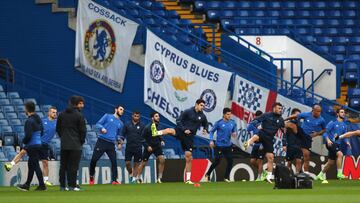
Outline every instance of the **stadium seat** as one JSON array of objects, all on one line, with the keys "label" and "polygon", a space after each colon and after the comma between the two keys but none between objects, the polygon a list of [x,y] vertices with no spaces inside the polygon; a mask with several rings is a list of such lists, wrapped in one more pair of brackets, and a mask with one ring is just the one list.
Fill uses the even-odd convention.
[{"label": "stadium seat", "polygon": [[24,131],[24,127],[25,126],[21,125],[21,121],[20,124],[16,125],[13,125],[13,128],[14,132],[19,133],[23,133]]},{"label": "stadium seat", "polygon": [[322,45],[330,44],[332,41],[333,40],[329,37],[317,37],[316,40],[317,44],[324,44]]},{"label": "stadium seat", "polygon": [[328,1],[330,2],[326,2],[326,7],[336,9],[340,9],[342,6],[340,1]]},{"label": "stadium seat", "polygon": [[1,128],[1,129],[3,133],[8,132],[13,132],[13,130],[11,126],[6,125],[2,125]]},{"label": "stadium seat", "polygon": [[208,3],[207,1],[206,8],[207,9],[209,9],[207,10],[212,9],[216,10],[222,7],[219,6],[221,6],[221,2],[219,1],[209,1]]},{"label": "stadium seat", "polygon": [[327,16],[334,18],[340,18],[341,16],[341,12],[338,10],[328,10],[325,12]]},{"label": "stadium seat", "polygon": [[354,32],[355,31],[351,28],[345,28],[341,29],[340,33],[346,35],[352,35]]},{"label": "stadium seat", "polygon": [[360,98],[360,88],[349,88],[348,93],[348,97],[351,98]]},{"label": "stadium seat", "polygon": [[8,99],[0,99],[0,106],[9,105],[10,105],[10,100]]},{"label": "stadium seat", "polygon": [[277,10],[268,10],[267,12],[266,10],[267,16],[272,17],[279,17],[280,16],[280,12]]},{"label": "stadium seat", "polygon": [[144,8],[149,10],[150,8],[151,10],[152,6],[153,2],[151,1],[141,1],[140,6]]},{"label": "stadium seat", "polygon": [[23,105],[24,103],[22,99],[18,98],[14,99],[11,99],[11,103],[14,105]]},{"label": "stadium seat", "polygon": [[344,55],[342,54],[336,54],[335,56],[334,54],[336,62],[338,63],[342,63],[344,59]]},{"label": "stadium seat", "polygon": [[331,53],[335,53],[336,54],[341,53],[345,53],[346,49],[345,50],[345,46],[332,46],[331,49]]},{"label": "stadium seat", "polygon": [[281,11],[281,16],[283,17],[290,18],[295,16],[295,11],[291,10],[285,10]]},{"label": "stadium seat", "polygon": [[311,14],[309,10],[297,10],[296,13],[297,18],[298,17],[307,18],[311,16]]},{"label": "stadium seat", "polygon": [[300,9],[310,9],[312,7],[310,2],[306,1],[301,1],[297,2],[297,7]]},{"label": "stadium seat", "polygon": [[27,102],[31,101],[36,104],[37,104],[36,99],[34,98],[27,98],[23,100],[25,101],[23,102]]},{"label": "stadium seat", "polygon": [[6,99],[7,97],[5,93],[4,92],[0,92],[0,99]]},{"label": "stadium seat", "polygon": [[2,142],[3,146],[14,146],[16,144],[17,138],[15,133],[11,132],[3,132],[2,138]]},{"label": "stadium seat", "polygon": [[7,95],[8,93],[8,98],[12,99],[19,98],[20,98],[20,96],[18,92],[8,92]]},{"label": "stadium seat", "polygon": [[14,126],[15,125],[22,125],[22,123],[20,119],[14,118],[9,120],[9,124]]},{"label": "stadium seat", "polygon": [[224,1],[222,2],[221,3],[221,8],[228,10],[229,9],[236,9],[237,7],[237,2],[235,1]]},{"label": "stadium seat", "polygon": [[359,77],[358,74],[358,72],[348,72],[345,74],[344,81],[349,82],[357,82]]},{"label": "stadium seat", "polygon": [[268,8],[275,9],[280,9],[282,7],[280,2],[278,1],[270,1],[272,2],[268,2]]},{"label": "stadium seat", "polygon": [[195,10],[198,11],[203,11],[204,10],[206,5],[206,1],[195,1],[194,6],[195,4]]},{"label": "stadium seat", "polygon": [[359,6],[360,3],[357,1],[342,1],[343,5],[343,7],[348,8],[354,9],[352,8],[356,9],[354,8],[359,8],[360,4]]},{"label": "stadium seat", "polygon": [[295,2],[291,1],[283,1],[281,5],[283,9],[295,9],[296,7],[296,6]]},{"label": "stadium seat", "polygon": [[15,112],[15,110],[14,106],[10,105],[4,105],[6,106],[2,106],[2,108],[3,112],[7,113],[8,112]]},{"label": "stadium seat", "polygon": [[350,107],[355,109],[358,110],[360,109],[360,98],[352,98],[354,99],[350,99],[349,106]]},{"label": "stadium seat", "polygon": [[25,112],[19,112],[18,114],[18,118],[22,119],[26,119],[27,118],[27,114],[26,116]]},{"label": "stadium seat", "polygon": [[317,27],[321,26],[324,26],[325,23],[323,19],[312,19],[310,23],[314,26],[319,26]]},{"label": "stadium seat", "polygon": [[0,119],[4,119],[5,117],[4,113],[2,112],[0,112]]},{"label": "stadium seat", "polygon": [[247,8],[251,8],[251,3],[248,1],[239,1],[237,6],[240,8],[244,8],[242,9]]},{"label": "stadium seat", "polygon": [[154,13],[154,14],[163,18],[166,18],[166,14],[165,10],[156,10],[152,12]]},{"label": "stadium seat", "polygon": [[343,10],[342,12],[342,16],[348,18],[353,18],[357,16],[356,11],[357,10]]},{"label": "stadium seat", "polygon": [[221,18],[232,18],[236,15],[235,11],[231,10],[223,10],[221,13]]},{"label": "stadium seat", "polygon": [[220,18],[221,14],[221,11],[215,10],[209,10],[208,9],[207,14],[208,19],[212,20],[216,20]]},{"label": "stadium seat", "polygon": [[164,10],[165,8],[165,6],[160,2],[153,2],[152,6],[151,7],[152,10]]},{"label": "stadium seat", "polygon": [[8,161],[8,160],[3,152],[0,151],[0,161],[4,162],[7,161]]},{"label": "stadium seat", "polygon": [[355,46],[357,45],[353,46],[348,46],[347,49],[348,53],[360,53],[360,46]]},{"label": "stadium seat", "polygon": [[245,17],[249,16],[249,11],[245,10],[240,10],[237,12],[237,16],[241,17]]},{"label": "stadium seat", "polygon": [[10,125],[9,124],[7,119],[0,119],[0,126]]},{"label": "stadium seat", "polygon": [[333,37],[332,40],[333,44],[344,44],[348,42],[350,40],[345,37]]}]

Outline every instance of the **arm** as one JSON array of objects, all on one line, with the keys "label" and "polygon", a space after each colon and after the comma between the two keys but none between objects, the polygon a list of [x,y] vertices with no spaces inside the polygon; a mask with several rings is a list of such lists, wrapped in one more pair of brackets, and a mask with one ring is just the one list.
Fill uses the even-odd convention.
[{"label": "arm", "polygon": [[85,143],[86,131],[87,131],[86,127],[85,118],[79,113],[80,115],[78,123],[78,127],[80,139],[81,144],[84,144]]},{"label": "arm", "polygon": [[214,140],[214,134],[217,129],[218,125],[218,121],[216,122],[215,123],[211,130],[210,131],[210,135],[209,136],[210,142]]},{"label": "arm", "polygon": [[56,126],[56,131],[59,137],[61,137],[61,126],[62,118],[62,114],[60,114],[57,119]]},{"label": "arm", "polygon": [[107,114],[103,115],[103,117],[96,123],[96,127],[100,132],[104,133],[103,130],[104,129],[106,130],[104,126],[105,123],[107,119]]},{"label": "arm", "polygon": [[299,117],[296,115],[291,115],[285,119],[283,120],[286,121],[296,119]]},{"label": "arm", "polygon": [[23,138],[23,142],[24,144],[28,144],[31,139],[33,131],[32,124],[33,123],[29,120],[26,120],[24,127],[25,137]]},{"label": "arm", "polygon": [[236,122],[233,122],[234,124],[232,131],[232,137],[235,139],[237,136],[237,126]]},{"label": "arm", "polygon": [[144,139],[143,144],[144,148],[147,149],[149,145],[148,143],[149,138],[148,134],[150,134],[151,137],[151,132],[147,132],[150,130],[146,127],[145,127],[142,132],[141,134],[143,139]]},{"label": "arm", "polygon": [[176,120],[177,128],[179,128],[183,134],[186,129],[184,125],[183,126],[183,122],[186,118],[187,120],[188,115],[187,117],[188,112],[186,109],[185,112],[184,110]]},{"label": "arm", "polygon": [[205,118],[202,123],[203,129],[207,132],[209,132],[209,128],[208,130],[209,126],[206,116],[205,117]]},{"label": "arm", "polygon": [[122,144],[125,140],[128,132],[127,126],[128,125],[124,124],[121,131],[123,131],[119,133],[120,137],[119,135],[119,139],[121,142]]},{"label": "arm", "polygon": [[318,132],[314,132],[313,134],[311,134],[312,139],[314,137],[323,135],[326,131],[326,128],[327,126],[324,119],[323,122],[321,124],[322,130]]}]

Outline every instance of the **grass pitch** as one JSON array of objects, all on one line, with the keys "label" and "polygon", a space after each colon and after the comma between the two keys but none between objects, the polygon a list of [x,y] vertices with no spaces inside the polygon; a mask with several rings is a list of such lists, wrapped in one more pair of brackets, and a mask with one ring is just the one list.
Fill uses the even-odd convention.
[{"label": "grass pitch", "polygon": [[299,202],[306,203],[320,202],[329,203],[337,203],[344,202],[348,203],[355,202],[360,203],[360,180],[346,180],[342,181],[334,180],[330,180],[328,184],[322,184],[318,181],[314,181],[314,188],[303,190],[274,190],[273,185],[263,182],[242,182],[226,183],[222,182],[214,183],[201,183],[201,187],[196,187],[182,183],[145,184],[123,185],[108,185],[82,186],[83,191],[77,192],[60,192],[58,186],[49,187],[47,191],[35,192],[33,186],[29,192],[23,192],[18,190],[14,187],[0,187],[0,201],[6,203],[20,202],[33,203],[50,203],[63,202],[90,203],[94,202],[98,203],[103,202],[109,203],[114,202],[145,202],[150,203],[155,202],[159,203],[164,202],[183,202],[187,203],[192,202],[215,202],[219,203],[228,202],[274,202],[278,203],[282,202],[291,203]]}]

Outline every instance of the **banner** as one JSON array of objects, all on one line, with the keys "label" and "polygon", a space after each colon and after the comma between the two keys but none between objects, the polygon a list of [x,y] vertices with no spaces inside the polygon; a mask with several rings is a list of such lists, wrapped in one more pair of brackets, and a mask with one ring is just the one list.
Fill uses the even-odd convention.
[{"label": "banner", "polygon": [[138,24],[94,2],[90,0],[79,1],[77,16],[76,44],[75,57],[75,68],[89,77],[119,92],[122,91],[132,43],[136,34]]},{"label": "banner", "polygon": [[[18,184],[23,184],[26,180],[28,171],[27,162],[23,161],[18,164],[14,166],[10,172],[7,172],[4,170],[0,170],[0,186],[15,186]],[[110,160],[106,160],[100,159],[97,163],[95,170],[94,178],[95,184],[111,184],[111,165]],[[155,183],[156,177],[156,163],[155,159],[149,159],[147,166],[143,169],[142,179],[144,183]],[[77,183],[81,185],[84,184],[89,184],[89,180],[90,176],[89,171],[90,161],[81,161],[78,173]],[[55,185],[59,185],[59,177],[60,161],[49,161],[49,181]],[[118,179],[117,180],[123,184],[130,182],[130,177],[126,169],[125,162],[124,160],[117,160]],[[31,184],[38,184],[38,180],[35,174]],[[3,169],[5,162],[0,162],[0,167]],[[41,162],[40,164],[41,168],[42,166]]]},{"label": "banner", "polygon": [[[233,95],[232,106],[232,111],[234,118],[237,123],[238,131],[238,138],[232,141],[234,144],[240,147],[244,151],[243,143],[250,138],[251,135],[246,131],[248,123],[252,121],[255,116],[255,112],[259,110],[263,112],[263,113],[272,111],[272,105],[276,102],[280,102],[283,106],[283,119],[289,116],[293,108],[297,108],[304,112],[312,111],[310,107],[304,105],[289,99],[281,95],[279,95],[275,92],[251,82],[237,75],[235,79],[235,83]],[[282,133],[280,130],[275,137],[275,142],[274,147],[276,155],[283,155],[286,153],[282,151]],[[251,153],[252,147],[250,147],[245,152]]]},{"label": "banner", "polygon": [[209,122],[212,123],[222,118],[222,111],[225,105],[228,85],[231,77],[231,73],[211,66],[196,59],[177,49],[154,34],[149,30],[147,30],[147,42],[145,59],[144,86],[144,102],[172,122],[175,123],[181,112],[186,109],[194,106],[196,100],[202,97],[206,102],[204,112],[207,117]]},{"label": "banner", "polygon": [[[229,177],[231,181],[254,181],[257,177],[257,168],[254,168],[250,163],[250,159],[240,158],[234,158],[233,166],[232,166]],[[176,159],[172,160],[167,160],[163,178],[163,182],[182,182],[186,180],[182,174],[184,173],[185,161],[181,159]],[[196,182],[205,182],[205,176],[212,163],[213,160],[205,159],[192,159],[192,166],[191,181]],[[355,156],[344,156],[342,164],[342,170],[344,175],[349,177],[349,179],[356,180],[360,179],[360,166],[359,157]],[[315,178],[318,173],[322,170],[327,162],[327,157],[321,156],[310,156],[310,164],[309,173],[312,178]],[[223,181],[226,169],[227,163],[226,161],[221,161],[220,163],[210,175],[210,181],[212,182]],[[336,179],[337,170],[335,166],[332,166],[326,174],[326,179]],[[275,163],[280,164],[284,159],[284,157],[275,157]],[[267,163],[265,158],[263,165],[264,171],[267,167]],[[295,165],[292,165],[292,169],[295,174]]]}]

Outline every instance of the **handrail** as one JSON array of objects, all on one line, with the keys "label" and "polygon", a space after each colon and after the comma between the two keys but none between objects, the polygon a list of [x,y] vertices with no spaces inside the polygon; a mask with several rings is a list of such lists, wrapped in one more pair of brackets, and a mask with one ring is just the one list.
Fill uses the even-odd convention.
[{"label": "handrail", "polygon": [[[281,80],[284,80],[284,75],[283,77],[284,69],[284,62],[286,61],[290,61],[290,83],[296,85],[299,80],[301,79],[301,75],[303,72],[303,60],[300,58],[274,58],[273,61],[280,61],[280,68],[281,72],[280,77]],[[294,62],[297,61],[300,63],[300,76],[295,82],[293,81],[294,77]],[[302,88],[305,89],[305,82],[303,78],[302,84]],[[281,88],[283,88],[283,83],[281,83]]]},{"label": "handrail", "polygon": [[323,76],[325,72],[326,73],[330,75],[332,74],[330,73],[334,70],[330,69],[324,69],[317,77],[315,80],[313,80],[312,84],[306,89],[308,90],[311,86],[313,90],[314,83],[315,84],[320,78],[321,76],[322,78],[322,74]]}]

